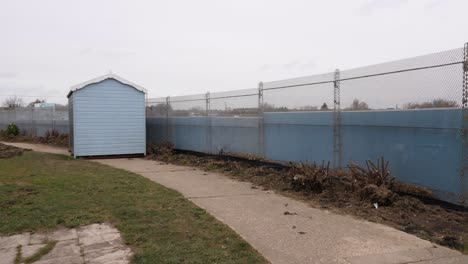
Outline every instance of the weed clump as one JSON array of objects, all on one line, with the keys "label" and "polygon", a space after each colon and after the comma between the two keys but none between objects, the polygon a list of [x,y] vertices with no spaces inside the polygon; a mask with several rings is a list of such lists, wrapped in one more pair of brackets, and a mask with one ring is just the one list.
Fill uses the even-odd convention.
[{"label": "weed clump", "polygon": [[7,136],[18,136],[20,133],[20,129],[18,127],[15,123],[12,123],[8,125],[5,132]]},{"label": "weed clump", "polygon": [[168,142],[163,142],[165,143],[155,144],[147,144],[147,155],[148,155],[152,157],[158,156],[157,157],[162,159],[165,160],[171,159],[172,156],[173,158],[174,150],[174,146],[172,143]]},{"label": "weed clump", "polygon": [[393,185],[395,180],[390,174],[388,167],[388,163],[382,157],[375,163],[369,160],[366,163],[367,167],[362,167],[354,163],[348,165],[349,171],[330,170],[330,162],[325,163],[324,161],[319,165],[315,163],[310,164],[304,163],[292,164],[288,173],[291,186],[294,191],[317,193],[326,193],[338,199],[341,198],[352,196],[362,201],[368,201],[382,205],[391,205],[395,199],[396,195],[393,191]]}]

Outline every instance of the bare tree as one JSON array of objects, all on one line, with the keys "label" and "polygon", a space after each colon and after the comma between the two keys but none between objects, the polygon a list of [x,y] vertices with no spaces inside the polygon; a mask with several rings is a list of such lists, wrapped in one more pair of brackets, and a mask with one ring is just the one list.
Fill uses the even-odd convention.
[{"label": "bare tree", "polygon": [[286,112],[290,110],[286,107],[278,107],[273,104],[270,104],[265,102],[262,106],[265,113],[266,112]]},{"label": "bare tree", "polygon": [[15,108],[23,107],[24,105],[24,101],[22,98],[15,96],[13,96],[6,99],[2,102],[2,106],[8,108],[14,109]]},{"label": "bare tree", "polygon": [[158,103],[158,104],[147,107],[148,111],[151,115],[160,116],[164,116],[168,113],[171,113],[173,110],[170,104],[168,105],[165,103]]},{"label": "bare tree", "polygon": [[345,108],[345,110],[369,110],[369,107],[367,103],[359,100],[360,99],[354,99],[350,107]]},{"label": "bare tree", "polygon": [[300,111],[317,111],[318,109],[318,107],[316,106],[308,105],[304,105],[306,106],[301,106],[297,109]]},{"label": "bare tree", "polygon": [[320,109],[321,111],[325,111],[329,110],[329,109],[326,103],[324,102]]},{"label": "bare tree", "polygon": [[408,109],[414,109],[433,108],[454,108],[458,107],[458,106],[457,102],[443,99],[434,99],[436,100],[419,103],[409,103],[404,105],[403,108]]}]

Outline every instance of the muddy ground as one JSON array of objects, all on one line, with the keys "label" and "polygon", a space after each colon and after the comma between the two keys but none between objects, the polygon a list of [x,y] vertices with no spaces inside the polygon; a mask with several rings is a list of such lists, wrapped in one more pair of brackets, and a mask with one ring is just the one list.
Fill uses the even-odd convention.
[{"label": "muddy ground", "polygon": [[12,158],[13,157],[22,155],[24,151],[29,151],[31,150],[19,148],[2,144],[0,142],[0,159]]},{"label": "muddy ground", "polygon": [[68,135],[66,134],[61,134],[55,130],[51,130],[53,131],[49,131],[42,137],[28,136],[22,135],[14,136],[6,135],[4,132],[0,131],[0,139],[1,141],[10,142],[22,142],[35,143],[48,144],[63,147],[67,147],[68,145]]},{"label": "muddy ground", "polygon": [[[284,195],[305,201],[314,207],[327,209],[340,214],[349,214],[368,221],[381,223],[409,233],[444,246],[456,249],[468,254],[468,208],[439,201],[432,196],[429,190],[412,185],[400,183],[393,178],[387,168],[388,164],[385,160],[369,161],[369,167],[361,167],[350,164],[348,170],[330,170],[328,161],[320,164],[305,164],[279,163],[257,159],[247,156],[209,155],[191,152],[174,151],[170,144],[161,145],[148,147],[148,158],[155,159],[169,163],[198,167],[207,171],[213,171],[220,172],[232,178],[253,183],[255,188],[261,188],[265,190],[273,190]],[[285,214],[294,213],[285,210]]]}]

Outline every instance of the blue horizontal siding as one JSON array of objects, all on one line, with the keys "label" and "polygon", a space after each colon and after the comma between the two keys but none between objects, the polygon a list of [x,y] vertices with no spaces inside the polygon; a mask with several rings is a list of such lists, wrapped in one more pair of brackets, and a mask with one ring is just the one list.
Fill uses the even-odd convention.
[{"label": "blue horizontal siding", "polygon": [[108,79],[101,82],[89,85],[73,93],[74,129],[74,156],[112,155],[123,154],[144,154],[146,150],[146,130],[145,107],[145,94],[131,87],[112,79]]}]

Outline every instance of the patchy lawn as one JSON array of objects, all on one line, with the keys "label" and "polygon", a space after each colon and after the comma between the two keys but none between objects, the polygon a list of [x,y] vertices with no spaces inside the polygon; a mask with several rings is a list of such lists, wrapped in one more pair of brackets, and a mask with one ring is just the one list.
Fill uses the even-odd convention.
[{"label": "patchy lawn", "polygon": [[84,160],[74,160],[65,156],[32,152],[27,152],[20,156],[8,159],[0,159],[0,235],[7,235],[29,231],[44,231],[62,226],[73,227],[106,221],[114,224],[122,234],[126,243],[136,252],[134,263],[268,263],[256,251],[233,231],[196,206],[176,192],[135,174]]}]

